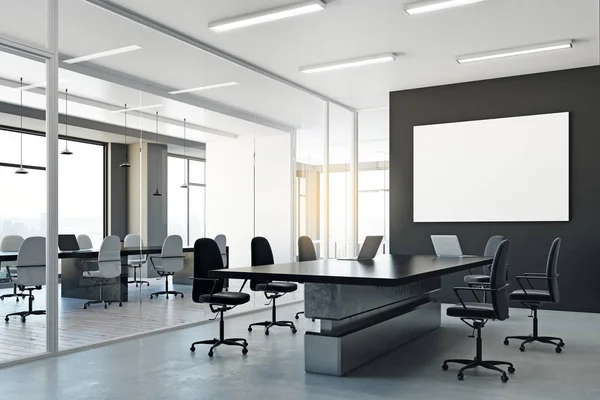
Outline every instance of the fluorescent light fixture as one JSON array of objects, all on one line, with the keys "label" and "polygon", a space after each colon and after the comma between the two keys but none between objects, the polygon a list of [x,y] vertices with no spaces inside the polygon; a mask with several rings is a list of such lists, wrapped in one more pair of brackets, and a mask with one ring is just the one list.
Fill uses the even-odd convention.
[{"label": "fluorescent light fixture", "polygon": [[508,49],[494,51],[483,53],[474,54],[457,57],[457,62],[460,64],[510,57],[544,52],[564,49],[573,48],[572,40],[563,40],[565,41],[554,42],[523,47]]},{"label": "fluorescent light fixture", "polygon": [[363,66],[394,61],[396,58],[395,54],[391,53],[385,53],[387,54],[382,54],[370,56],[354,59],[323,64],[303,67],[299,68],[300,72],[308,74],[313,73],[329,71]]},{"label": "fluorescent light fixture", "polygon": [[486,0],[427,0],[410,3],[405,5],[405,12],[410,15],[414,15],[446,9],[461,6],[477,3],[481,2]]},{"label": "fluorescent light fixture", "polygon": [[132,111],[136,111],[149,109],[162,107],[164,105],[162,104],[155,104],[153,105],[148,105],[144,106],[134,107],[123,109],[115,110],[111,112],[114,113],[119,113],[127,111],[127,112]]},{"label": "fluorescent light fixture", "polygon": [[73,64],[105,57],[116,55],[139,50],[143,49],[139,46],[135,45],[131,45],[115,49],[97,53],[87,55],[70,59],[64,60],[62,62],[69,64]]},{"label": "fluorescent light fixture", "polygon": [[324,10],[326,6],[322,0],[311,0],[291,4],[286,6],[274,8],[223,20],[210,23],[208,28],[215,32],[223,32],[259,24],[296,16]]},{"label": "fluorescent light fixture", "polygon": [[[21,86],[14,87],[15,90],[20,91],[24,91],[37,88],[45,87],[46,85],[46,81],[42,81],[40,82],[39,82],[24,86],[20,87]],[[68,79],[59,79],[59,84],[65,83]]]},{"label": "fluorescent light fixture", "polygon": [[169,94],[175,95],[180,94],[207,90],[226,87],[238,85],[238,84],[239,83],[231,81],[233,82],[228,82],[199,87],[187,89],[177,90],[169,92]]}]

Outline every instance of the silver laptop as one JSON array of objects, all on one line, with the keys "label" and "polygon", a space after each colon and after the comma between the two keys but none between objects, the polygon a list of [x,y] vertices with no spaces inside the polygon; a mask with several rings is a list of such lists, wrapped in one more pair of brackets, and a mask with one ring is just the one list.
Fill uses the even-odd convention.
[{"label": "silver laptop", "polygon": [[463,255],[463,254],[457,235],[431,235],[432,244],[438,257],[477,257],[472,255]]},{"label": "silver laptop", "polygon": [[338,260],[348,260],[352,261],[365,260],[370,260],[374,258],[377,254],[378,250],[383,239],[383,236],[367,236],[363,244],[357,257],[351,258],[338,258]]}]

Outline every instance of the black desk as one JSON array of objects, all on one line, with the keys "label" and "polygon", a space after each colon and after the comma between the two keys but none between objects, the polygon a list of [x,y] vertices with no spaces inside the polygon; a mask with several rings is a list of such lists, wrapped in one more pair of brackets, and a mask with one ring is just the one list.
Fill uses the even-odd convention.
[{"label": "black desk", "polygon": [[[236,279],[279,280],[305,283],[305,317],[320,319],[320,332],[308,332],[305,336],[305,371],[340,376],[365,363],[439,327],[441,323],[441,306],[431,297],[441,286],[441,276],[489,264],[493,259],[481,257],[439,257],[427,255],[383,255],[369,261],[345,261],[332,259],[254,267],[237,268],[211,271],[209,275],[213,277]],[[411,362],[409,357],[403,359],[400,354],[398,362]]]},{"label": "black desk", "polygon": [[[82,264],[84,260],[97,259],[99,252],[98,248],[93,250],[65,251],[59,251],[58,256],[61,261],[61,297],[65,297],[85,299],[93,299],[99,299],[100,284],[89,279],[83,277],[83,271]],[[162,250],[162,246],[145,246],[140,249],[140,247],[126,248],[121,249],[122,269],[121,275],[113,280],[105,284],[104,289],[104,297],[108,300],[112,300],[126,302],[128,301],[128,256],[143,254],[147,255],[160,254]],[[0,262],[5,261],[16,261],[18,252],[0,252]],[[193,253],[193,247],[183,247],[183,253]]]}]

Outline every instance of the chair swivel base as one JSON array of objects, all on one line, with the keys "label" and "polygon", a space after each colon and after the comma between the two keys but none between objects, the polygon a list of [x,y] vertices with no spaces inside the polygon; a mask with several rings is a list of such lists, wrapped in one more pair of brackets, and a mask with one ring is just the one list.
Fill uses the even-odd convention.
[{"label": "chair swivel base", "polygon": [[514,373],[515,369],[512,363],[503,361],[488,361],[475,358],[476,359],[451,359],[445,360],[442,366],[442,370],[448,370],[448,363],[455,363],[459,364],[464,365],[459,371],[457,375],[458,380],[464,380],[464,371],[468,369],[472,369],[478,367],[482,367],[490,370],[494,370],[499,372],[502,374],[501,377],[502,382],[506,382],[509,380],[506,372],[496,366],[501,365],[508,365],[508,373]]},{"label": "chair swivel base", "polygon": [[504,343],[505,345],[509,345],[509,339],[523,340],[519,348],[523,353],[525,350],[525,344],[536,342],[554,345],[556,353],[561,353],[562,349],[565,345],[564,340],[558,337],[542,336],[536,336],[531,335],[527,336],[509,336],[505,338]]},{"label": "chair swivel base", "polygon": [[[95,304],[103,304],[105,309],[107,309],[109,304],[110,306],[115,301],[95,300],[91,301],[89,301],[84,304],[83,309],[87,309],[90,305]],[[122,302],[119,302],[119,307],[122,307]]]},{"label": "chair swivel base", "polygon": [[18,302],[20,296],[23,300],[24,299],[29,296],[29,295],[22,293],[21,294],[14,292],[16,293],[7,294],[0,296],[0,300],[4,300],[5,298],[16,297],[16,301]]},{"label": "chair swivel base", "polygon": [[265,321],[263,322],[253,323],[249,325],[248,330],[250,332],[252,332],[252,327],[255,326],[262,326],[266,327],[265,332],[266,335],[269,335],[269,331],[272,327],[276,326],[287,327],[291,328],[293,334],[297,333],[297,329],[292,321]]},{"label": "chair swivel base", "polygon": [[240,338],[235,338],[219,339],[215,338],[211,340],[198,341],[191,344],[190,351],[194,353],[196,349],[195,345],[212,345],[208,353],[208,357],[213,357],[215,348],[221,345],[239,346],[242,347],[242,354],[246,355],[248,352],[247,348],[248,344],[246,339]]},{"label": "chair swivel base", "polygon": [[182,297],[180,298],[184,298],[184,294],[182,292],[174,291],[160,291],[150,294],[150,299],[154,299],[152,298],[157,297],[160,295],[166,295],[167,300],[168,299],[170,294],[174,295],[175,299],[179,294]]},{"label": "chair swivel base", "polygon": [[14,316],[20,316],[23,323],[26,322],[26,317],[30,316],[31,315],[46,315],[46,310],[30,310],[28,311],[18,312],[7,314],[5,317],[5,321],[9,323],[9,317]]},{"label": "chair swivel base", "polygon": [[150,285],[148,281],[140,280],[130,280],[126,283],[131,284],[135,283],[135,286],[138,287],[138,283],[140,285],[146,284],[148,286]]},{"label": "chair swivel base", "polygon": [[[299,315],[302,315],[306,313],[303,311],[299,311],[301,312],[297,312],[295,315],[295,319],[297,320],[299,319]],[[315,319],[314,318],[311,319],[313,323],[314,321],[315,323]]]}]

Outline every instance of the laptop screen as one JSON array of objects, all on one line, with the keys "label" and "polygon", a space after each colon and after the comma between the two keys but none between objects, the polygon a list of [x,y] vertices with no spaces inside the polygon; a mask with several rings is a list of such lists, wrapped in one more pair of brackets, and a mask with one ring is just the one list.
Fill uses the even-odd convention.
[{"label": "laptop screen", "polygon": [[73,234],[64,234],[59,236],[58,244],[60,251],[73,251],[80,250],[77,240],[76,236]]}]

